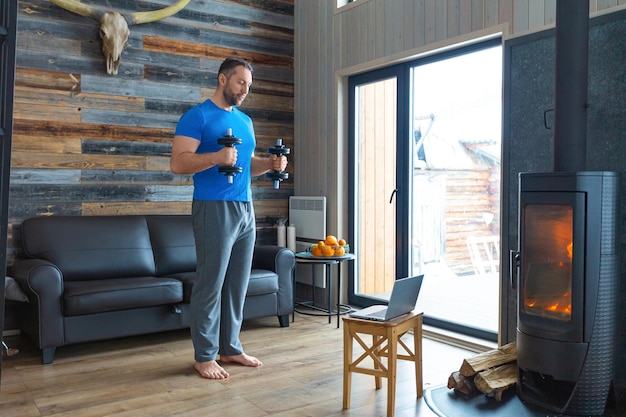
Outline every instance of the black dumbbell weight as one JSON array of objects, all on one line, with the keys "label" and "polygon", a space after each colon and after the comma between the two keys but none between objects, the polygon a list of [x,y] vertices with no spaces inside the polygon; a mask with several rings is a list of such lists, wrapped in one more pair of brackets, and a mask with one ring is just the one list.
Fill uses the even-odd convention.
[{"label": "black dumbbell weight", "polygon": [[[227,134],[223,137],[218,139],[217,143],[226,147],[233,147],[242,143],[242,139],[235,137],[232,133],[232,129],[228,127]],[[239,166],[218,166],[218,172],[222,173],[227,176],[229,184],[232,184],[234,176],[243,172],[243,168]]]},{"label": "black dumbbell weight", "polygon": [[[284,146],[281,138],[276,139],[276,143],[274,147],[268,149],[268,153],[276,155],[280,158],[281,156],[290,154],[290,149]],[[288,173],[281,171],[272,171],[267,174],[267,176],[274,181],[274,188],[278,190],[280,186],[280,182],[288,178],[289,177]]]}]

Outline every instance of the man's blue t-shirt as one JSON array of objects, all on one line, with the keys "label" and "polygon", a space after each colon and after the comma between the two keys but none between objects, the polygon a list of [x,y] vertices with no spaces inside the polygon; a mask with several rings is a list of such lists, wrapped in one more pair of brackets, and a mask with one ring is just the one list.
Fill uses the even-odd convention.
[{"label": "man's blue t-shirt", "polygon": [[256,143],[252,121],[250,117],[233,106],[231,112],[221,109],[209,99],[204,102],[189,109],[179,120],[175,134],[196,139],[201,142],[196,153],[207,153],[219,151],[224,145],[217,144],[218,139],[227,135],[228,129],[232,129],[232,135],[242,140],[242,144],[236,146],[238,153],[236,165],[242,167],[242,173],[234,176],[233,183],[229,185],[227,176],[218,172],[218,165],[194,174],[194,199],[201,200],[242,201],[251,201],[251,193],[250,186],[251,178],[250,167],[251,159]]}]

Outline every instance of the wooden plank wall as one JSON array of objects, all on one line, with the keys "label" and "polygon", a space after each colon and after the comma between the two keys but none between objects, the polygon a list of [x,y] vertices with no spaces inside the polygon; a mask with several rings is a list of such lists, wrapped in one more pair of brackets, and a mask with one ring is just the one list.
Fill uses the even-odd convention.
[{"label": "wooden plank wall", "polygon": [[[132,26],[128,44],[123,54],[118,75],[107,75],[96,22],[64,10],[45,0],[19,1],[17,58],[9,224],[9,262],[20,254],[19,224],[27,217],[45,215],[190,214],[192,191],[192,176],[171,174],[169,158],[174,130],[179,117],[185,110],[210,96],[216,85],[217,70],[224,57],[236,55],[250,60],[255,68],[252,92],[241,108],[253,118],[257,137],[257,154],[263,154],[282,137],[286,146],[294,149],[294,0],[192,0],[187,7],[174,16],[158,22]],[[259,243],[275,243],[275,219],[288,216],[288,197],[293,194],[293,177],[296,161],[290,156],[289,179],[281,184],[280,190],[274,190],[273,183],[263,176],[252,180]],[[105,2],[115,9],[127,12],[153,10],[173,4],[173,0],[112,0]],[[101,5],[99,0],[83,0],[87,4]]]}]

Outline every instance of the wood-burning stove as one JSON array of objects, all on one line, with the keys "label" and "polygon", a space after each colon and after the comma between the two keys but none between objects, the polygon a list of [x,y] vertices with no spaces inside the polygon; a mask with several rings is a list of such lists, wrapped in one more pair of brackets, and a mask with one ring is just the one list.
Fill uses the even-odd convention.
[{"label": "wood-burning stove", "polygon": [[558,0],[556,6],[556,53],[554,127],[554,172],[538,173],[521,173],[519,177],[519,252],[511,252],[512,282],[517,286],[518,302],[517,334],[518,396],[524,401],[552,411],[574,415],[600,415],[604,412],[614,377],[618,281],[617,236],[618,198],[618,173],[586,170],[586,160],[588,49],[588,2]]},{"label": "wood-burning stove", "polygon": [[523,400],[549,410],[572,415],[602,415],[614,376],[614,350],[616,335],[618,276],[617,242],[618,174],[611,172],[575,172],[521,173],[519,179],[519,252],[514,253],[512,280],[518,291],[517,360],[519,371],[517,389],[519,397]]}]

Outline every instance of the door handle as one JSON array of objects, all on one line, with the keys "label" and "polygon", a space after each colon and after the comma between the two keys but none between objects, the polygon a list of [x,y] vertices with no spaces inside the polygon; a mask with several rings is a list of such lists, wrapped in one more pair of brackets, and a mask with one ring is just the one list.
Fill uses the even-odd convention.
[{"label": "door handle", "polygon": [[389,204],[391,204],[394,196],[398,191],[398,190],[396,187],[392,192],[390,197]]},{"label": "door handle", "polygon": [[512,289],[517,289],[518,279],[519,281],[520,265],[520,255],[519,251],[510,250],[509,267],[509,273],[511,284]]}]

